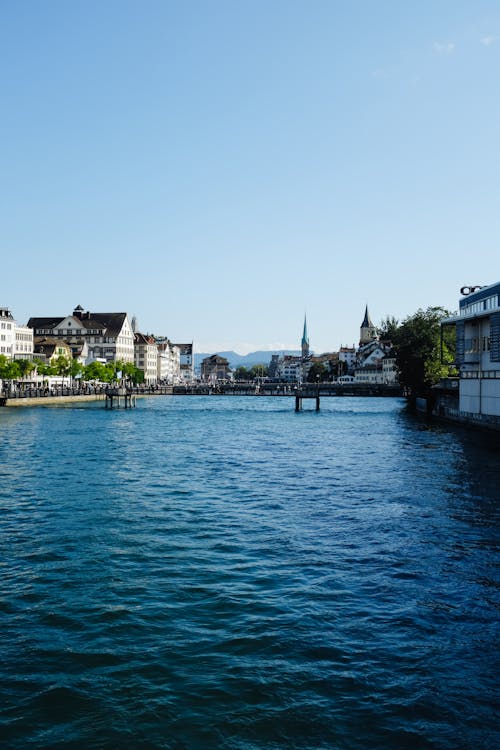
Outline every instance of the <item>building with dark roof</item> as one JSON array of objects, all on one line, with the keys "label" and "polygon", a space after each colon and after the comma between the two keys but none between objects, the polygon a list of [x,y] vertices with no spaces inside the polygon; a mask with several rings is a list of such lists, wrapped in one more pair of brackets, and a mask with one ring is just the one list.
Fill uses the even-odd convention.
[{"label": "building with dark roof", "polygon": [[98,360],[105,362],[113,361],[134,362],[134,335],[130,321],[126,312],[112,313],[100,313],[85,311],[79,304],[70,316],[32,317],[28,322],[28,327],[33,329],[34,336],[49,336],[66,341],[73,350],[82,350],[83,342],[87,344],[88,349],[87,362]]},{"label": "building with dark roof", "polygon": [[36,336],[34,339],[34,358],[45,363],[50,363],[60,356],[70,359],[72,358],[72,354],[71,347],[63,340],[57,337],[41,336]]}]

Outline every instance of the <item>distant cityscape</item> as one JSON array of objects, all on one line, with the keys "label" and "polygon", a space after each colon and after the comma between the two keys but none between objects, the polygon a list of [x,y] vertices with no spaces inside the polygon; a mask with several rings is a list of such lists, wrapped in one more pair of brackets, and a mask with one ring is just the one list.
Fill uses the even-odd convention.
[{"label": "distant cityscape", "polygon": [[[338,351],[315,354],[310,349],[307,321],[305,316],[299,348],[295,351],[259,352],[239,358],[231,353],[195,354],[194,342],[176,342],[165,336],[156,336],[138,331],[137,320],[124,312],[105,313],[88,311],[78,305],[69,315],[56,317],[31,317],[25,325],[19,325],[8,308],[0,308],[0,391],[21,393],[28,388],[57,389],[72,380],[79,385],[83,380],[101,382],[99,372],[106,374],[107,382],[130,379],[132,383],[142,383],[146,386],[194,386],[198,383],[216,385],[248,382],[273,384],[332,383],[364,387],[408,386],[402,365],[400,347],[391,337],[386,326],[376,329],[366,305],[361,323],[358,345],[340,347]],[[441,363],[444,329],[453,330],[454,348],[452,376],[434,380],[432,389],[428,387],[423,394],[411,386],[412,394],[429,413],[470,424],[500,428],[500,281],[490,286],[462,287],[458,313],[437,320],[441,333]],[[409,354],[410,370],[424,368],[416,339]],[[439,340],[434,340],[433,349],[439,349]]]},{"label": "distant cityscape", "polygon": [[[36,365],[52,363],[60,357],[85,365],[95,362],[104,364],[112,362],[132,363],[144,374],[144,384],[191,384],[198,380],[211,383],[248,379],[258,376],[281,382],[292,383],[304,383],[313,372],[315,379],[323,381],[357,382],[367,384],[397,384],[397,371],[390,341],[380,337],[366,307],[360,330],[359,346],[341,346],[339,350],[315,355],[310,349],[306,317],[303,326],[300,349],[271,352],[262,351],[241,357],[232,352],[195,354],[194,342],[176,342],[165,336],[152,335],[138,331],[136,318],[124,312],[107,313],[87,311],[79,304],[69,315],[54,317],[31,317],[25,325],[20,325],[7,307],[0,308],[0,355],[12,361],[27,360],[36,364],[29,374],[23,378],[36,382],[43,377],[38,375]],[[43,376],[44,382],[57,381],[57,376]]]}]

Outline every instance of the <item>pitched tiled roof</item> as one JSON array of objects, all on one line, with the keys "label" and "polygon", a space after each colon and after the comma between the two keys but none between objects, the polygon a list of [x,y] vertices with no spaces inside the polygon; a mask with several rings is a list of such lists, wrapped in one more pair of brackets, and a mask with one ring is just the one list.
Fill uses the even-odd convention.
[{"label": "pitched tiled roof", "polygon": [[33,317],[28,320],[27,326],[34,329],[47,329],[56,327],[65,317]]},{"label": "pitched tiled roof", "polygon": [[106,330],[106,335],[111,336],[115,336],[119,335],[124,323],[127,313],[89,313],[89,319],[82,316],[81,323],[88,329],[95,329],[100,328]]},{"label": "pitched tiled roof", "polygon": [[[99,330],[105,332],[109,336],[118,336],[123,326],[127,313],[98,313],[86,312],[77,318],[82,328],[89,330]],[[28,327],[35,329],[49,329],[54,328],[62,322],[68,316],[58,317],[31,317],[28,322]]]}]

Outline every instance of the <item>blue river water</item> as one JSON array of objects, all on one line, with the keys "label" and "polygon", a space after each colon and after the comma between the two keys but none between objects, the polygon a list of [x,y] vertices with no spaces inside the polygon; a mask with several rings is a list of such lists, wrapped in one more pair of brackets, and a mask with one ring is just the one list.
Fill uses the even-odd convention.
[{"label": "blue river water", "polygon": [[500,481],[499,436],[428,424],[409,414],[400,398],[323,398],[319,414],[308,407],[296,415],[292,397],[161,397],[138,398],[137,409],[105,411],[102,404],[0,409],[0,746],[6,750],[146,750],[409,749],[492,750],[500,746],[498,726],[499,623],[498,544]]}]

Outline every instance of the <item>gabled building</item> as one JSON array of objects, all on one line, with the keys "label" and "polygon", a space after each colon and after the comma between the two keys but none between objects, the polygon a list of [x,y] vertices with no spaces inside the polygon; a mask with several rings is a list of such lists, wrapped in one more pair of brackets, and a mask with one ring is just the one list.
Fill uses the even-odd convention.
[{"label": "gabled building", "polygon": [[228,380],[230,376],[230,367],[227,359],[216,354],[215,354],[203,359],[201,365],[201,380],[205,382],[214,382]]},{"label": "gabled building", "polygon": [[71,362],[72,356],[72,351],[70,346],[63,340],[55,337],[43,336],[37,336],[34,340],[34,358],[48,364],[53,362],[61,355]]},{"label": "gabled building", "polygon": [[171,385],[181,383],[180,354],[180,350],[178,346],[173,344],[166,338],[156,338],[158,350],[157,369],[157,378],[160,383]]},{"label": "gabled building", "polygon": [[158,375],[158,346],[155,341],[154,337],[145,335],[137,331],[134,335],[134,363],[136,367],[144,372],[144,382],[149,385],[156,383]]},{"label": "gabled building", "polygon": [[85,341],[88,349],[87,363],[97,360],[105,362],[115,361],[134,362],[134,334],[127,313],[98,313],[85,311],[79,304],[74,310],[72,314],[64,317],[32,317],[28,322],[28,327],[32,329],[35,336],[49,336],[64,340],[69,344],[73,351],[81,351]]},{"label": "gabled building", "polygon": [[354,367],[356,360],[356,350],[353,344],[353,347],[341,346],[338,353],[339,363],[343,365],[343,374],[350,374]]},{"label": "gabled building", "polygon": [[180,358],[180,378],[182,383],[190,384],[194,382],[194,347],[193,342],[189,343],[176,343],[172,345],[178,349]]}]

